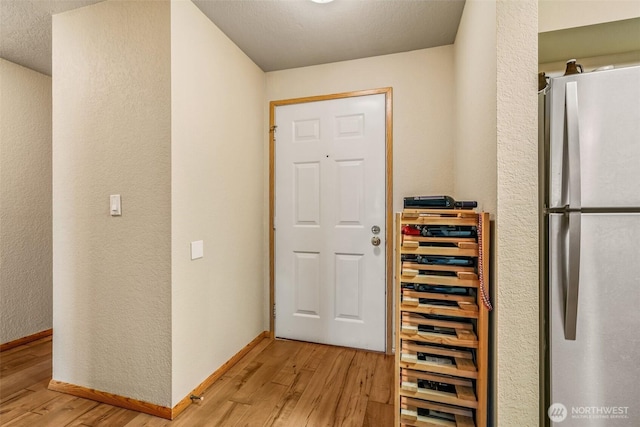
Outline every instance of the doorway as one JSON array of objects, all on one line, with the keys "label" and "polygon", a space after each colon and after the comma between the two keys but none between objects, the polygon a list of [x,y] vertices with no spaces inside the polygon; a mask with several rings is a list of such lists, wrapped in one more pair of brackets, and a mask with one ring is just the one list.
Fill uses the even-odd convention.
[{"label": "doorway", "polygon": [[270,107],[270,270],[270,299],[273,309],[270,325],[272,334],[278,337],[379,351],[391,352],[392,272],[391,143],[391,88],[271,102]]}]

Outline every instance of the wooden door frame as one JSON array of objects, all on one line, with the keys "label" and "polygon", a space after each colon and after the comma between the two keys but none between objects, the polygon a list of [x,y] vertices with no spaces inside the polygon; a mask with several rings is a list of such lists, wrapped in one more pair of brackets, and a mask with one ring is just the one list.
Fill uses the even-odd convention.
[{"label": "wooden door frame", "polygon": [[269,107],[269,311],[269,328],[271,339],[275,333],[274,305],[275,301],[275,233],[274,227],[275,193],[275,111],[276,107],[288,105],[380,94],[385,94],[386,169],[385,173],[386,187],[386,234],[385,238],[386,268],[386,353],[391,355],[393,342],[392,335],[393,303],[393,175],[393,153],[392,87],[383,88],[299,98],[271,101]]}]

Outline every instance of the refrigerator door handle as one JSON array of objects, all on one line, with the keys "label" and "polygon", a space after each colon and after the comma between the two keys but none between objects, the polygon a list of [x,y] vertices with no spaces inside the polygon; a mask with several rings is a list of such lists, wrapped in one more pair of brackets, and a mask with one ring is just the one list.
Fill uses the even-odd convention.
[{"label": "refrigerator door handle", "polygon": [[566,82],[565,98],[566,114],[566,127],[568,151],[569,183],[569,208],[574,209],[581,209],[581,174],[580,149],[579,113],[577,83],[576,81]]},{"label": "refrigerator door handle", "polygon": [[564,327],[566,340],[576,340],[578,300],[578,295],[580,279],[581,227],[581,213],[577,212],[569,212],[569,237],[568,270],[565,307],[565,321]]}]

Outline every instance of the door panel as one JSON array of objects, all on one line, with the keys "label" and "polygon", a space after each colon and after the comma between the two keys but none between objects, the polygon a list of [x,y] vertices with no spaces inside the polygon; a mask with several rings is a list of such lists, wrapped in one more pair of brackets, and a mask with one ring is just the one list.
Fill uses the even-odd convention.
[{"label": "door panel", "polygon": [[336,117],[336,138],[344,140],[345,139],[362,137],[364,133],[364,114],[354,114],[356,115],[344,116]]},{"label": "door panel", "polygon": [[301,120],[293,122],[294,130],[294,137],[293,141],[297,143],[306,142],[318,142],[320,138],[319,131],[319,120],[316,119],[312,120]]},{"label": "door panel", "polygon": [[335,283],[336,292],[335,311],[337,320],[355,320],[362,321],[363,287],[362,279],[363,259],[363,254],[336,254],[335,259],[336,272]]},{"label": "door panel", "polygon": [[296,225],[300,226],[305,225],[319,226],[320,222],[320,165],[318,162],[308,163],[294,163],[294,182],[295,194],[294,205],[296,213]]},{"label": "door panel", "polygon": [[311,316],[318,317],[320,310],[319,306],[320,296],[320,285],[319,281],[320,265],[320,254],[316,253],[294,252],[295,262],[295,275],[294,279],[295,295],[295,306],[294,315]]},{"label": "door panel", "polygon": [[337,212],[337,226],[354,225],[362,226],[364,217],[364,167],[363,160],[346,160],[337,162],[336,208]]},{"label": "door panel", "polygon": [[[275,137],[275,298],[276,308],[275,333],[277,337],[295,339],[381,351],[385,350],[386,304],[386,256],[384,242],[386,223],[386,100],[384,94],[372,95],[280,106],[275,111],[277,130]],[[371,228],[374,224],[380,228],[381,246],[373,246]]]},{"label": "door panel", "polygon": [[582,207],[640,207],[640,174],[637,169],[640,162],[640,85],[640,67],[630,67],[606,71],[573,75],[552,79],[550,107],[550,207],[562,207],[568,203],[568,189],[563,190],[562,175],[563,168],[568,175],[565,114],[566,115],[565,95],[567,82],[577,81],[577,107],[579,127]]},{"label": "door panel", "polygon": [[[564,421],[551,424],[564,427],[629,426],[640,426],[638,359],[640,352],[640,311],[640,277],[637,273],[640,257],[637,243],[640,239],[640,214],[583,214],[581,222],[580,285],[578,294],[577,331],[576,340],[564,340],[564,327],[565,290],[562,284],[566,269],[568,242],[563,214],[550,215],[550,287],[549,291],[551,404],[560,403],[567,408],[568,416]],[[614,408],[625,408],[624,417],[614,418],[597,415],[582,417],[589,408]]]}]

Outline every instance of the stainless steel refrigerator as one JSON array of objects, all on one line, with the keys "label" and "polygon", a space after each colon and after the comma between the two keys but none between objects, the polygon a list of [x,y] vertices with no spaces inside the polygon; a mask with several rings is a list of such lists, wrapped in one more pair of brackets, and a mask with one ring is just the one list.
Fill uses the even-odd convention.
[{"label": "stainless steel refrigerator", "polygon": [[544,418],[551,426],[568,427],[605,427],[640,426],[640,67],[627,67],[552,78],[544,102],[544,127],[542,196],[543,230],[546,264],[546,281],[543,286],[543,334],[546,333],[546,397]]}]

